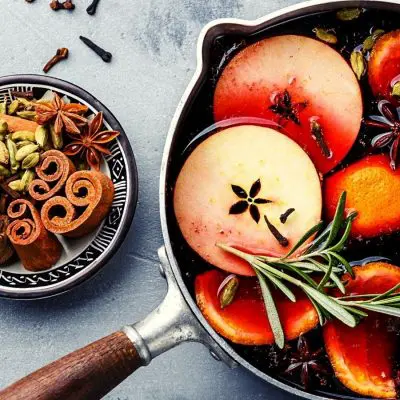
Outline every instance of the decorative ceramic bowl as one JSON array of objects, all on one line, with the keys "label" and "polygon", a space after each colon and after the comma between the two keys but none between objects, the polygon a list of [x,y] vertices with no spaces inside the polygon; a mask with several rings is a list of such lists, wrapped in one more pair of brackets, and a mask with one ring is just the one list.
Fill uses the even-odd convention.
[{"label": "decorative ceramic bowl", "polygon": [[115,195],[110,212],[96,231],[79,239],[67,239],[59,236],[63,249],[61,258],[51,269],[41,272],[32,272],[25,270],[19,260],[8,266],[0,268],[0,296],[12,298],[27,299],[46,297],[65,292],[94,275],[98,270],[106,264],[122,243],[131,224],[137,201],[138,182],[136,165],[133,153],[125,132],[111,112],[93,96],[81,88],[70,83],[59,79],[35,75],[15,75],[0,78],[0,102],[9,97],[12,90],[21,91],[33,91],[37,99],[48,90],[53,90],[83,104],[87,105],[90,111],[94,113],[103,112],[105,125],[108,129],[120,131],[121,135],[108,147],[112,154],[104,158],[102,172],[109,176],[115,185]]}]

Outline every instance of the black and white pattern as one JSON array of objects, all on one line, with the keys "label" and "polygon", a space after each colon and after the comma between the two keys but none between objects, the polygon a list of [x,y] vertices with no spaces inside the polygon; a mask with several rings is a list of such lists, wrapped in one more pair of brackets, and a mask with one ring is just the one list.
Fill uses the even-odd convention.
[{"label": "black and white pattern", "polygon": [[[33,274],[28,272],[24,273],[22,268],[21,273],[9,272],[6,266],[0,270],[0,288],[17,288],[21,289],[48,286],[69,280],[86,269],[90,269],[98,260],[104,256],[105,251],[114,245],[121,233],[123,219],[128,215],[132,214],[132,210],[127,210],[129,203],[127,199],[132,193],[132,189],[128,186],[133,184],[128,181],[130,164],[127,160],[127,156],[119,138],[109,147],[111,154],[105,160],[109,174],[115,186],[115,198],[109,213],[93,240],[87,245],[85,249],[62,265],[58,265],[51,270]],[[12,99],[11,91],[28,91],[33,90],[38,91],[55,90],[62,95],[66,95],[72,100],[87,105],[91,111],[95,113],[99,111],[89,103],[69,92],[61,89],[43,85],[27,85],[20,84],[0,86],[0,102]],[[113,129],[109,124],[105,116],[105,124],[108,129]]]}]

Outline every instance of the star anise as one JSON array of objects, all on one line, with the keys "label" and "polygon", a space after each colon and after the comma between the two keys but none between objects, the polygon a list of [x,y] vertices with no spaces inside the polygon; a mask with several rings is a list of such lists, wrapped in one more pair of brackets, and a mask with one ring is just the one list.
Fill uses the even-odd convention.
[{"label": "star anise", "polygon": [[274,98],[274,104],[268,108],[272,111],[280,116],[279,124],[282,125],[282,120],[285,120],[284,123],[290,120],[296,124],[300,125],[299,113],[306,108],[307,104],[306,102],[293,103],[289,92],[286,90],[282,93],[278,93]]},{"label": "star anise", "polygon": [[232,205],[229,211],[229,214],[242,214],[249,209],[251,216],[256,223],[258,223],[260,219],[260,213],[257,205],[271,203],[272,201],[267,199],[259,198],[255,198],[259,193],[261,189],[261,182],[259,178],[258,180],[253,183],[248,194],[244,189],[237,185],[231,185],[232,190],[241,200]]},{"label": "star anise", "polygon": [[395,171],[399,160],[400,128],[400,111],[387,101],[383,100],[379,102],[378,107],[381,116],[376,115],[370,116],[370,119],[364,120],[365,125],[387,131],[378,135],[376,135],[372,140],[370,145],[374,148],[383,148],[389,145],[390,164],[391,168]]},{"label": "star anise", "polygon": [[107,130],[101,131],[103,124],[103,113],[99,112],[89,124],[85,126],[79,136],[71,135],[74,139],[72,142],[65,146],[63,152],[69,156],[75,156],[79,155],[82,159],[85,159],[89,166],[99,171],[101,162],[101,154],[109,155],[111,153],[105,145],[115,139],[120,133],[119,131]]},{"label": "star anise", "polygon": [[80,131],[79,126],[86,124],[87,120],[82,115],[88,111],[88,107],[84,105],[76,103],[70,103],[68,104],[63,101],[56,92],[52,101],[47,103],[40,103],[36,105],[37,121],[38,124],[43,125],[50,122],[54,122],[54,127],[56,134],[60,135],[64,127],[67,133],[79,135]]},{"label": "star anise", "polygon": [[298,372],[300,373],[300,381],[306,391],[311,389],[313,378],[319,380],[321,384],[325,384],[325,377],[330,374],[327,368],[326,355],[322,347],[315,351],[311,351],[308,341],[302,334],[298,340],[297,347],[297,351],[291,354],[290,363],[288,367],[285,371],[286,374],[292,374]]}]

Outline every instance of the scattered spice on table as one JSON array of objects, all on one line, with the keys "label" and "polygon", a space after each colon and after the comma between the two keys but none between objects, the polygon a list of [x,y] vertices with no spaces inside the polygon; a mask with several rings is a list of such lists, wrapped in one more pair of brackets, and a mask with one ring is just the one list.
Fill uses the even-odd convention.
[{"label": "scattered spice on table", "polygon": [[96,13],[98,5],[100,1],[101,0],[93,0],[93,1],[88,7],[86,10],[88,14],[93,16]]},{"label": "scattered spice on table", "polygon": [[61,48],[57,50],[56,55],[51,58],[46,64],[43,69],[44,72],[47,73],[49,72],[52,67],[53,67],[59,62],[63,60],[68,58],[69,52],[68,48]]},{"label": "scattered spice on table", "polygon": [[80,36],[81,41],[84,43],[98,55],[102,58],[103,61],[108,63],[111,62],[112,57],[111,53],[106,51],[97,45],[92,41],[84,36]]}]

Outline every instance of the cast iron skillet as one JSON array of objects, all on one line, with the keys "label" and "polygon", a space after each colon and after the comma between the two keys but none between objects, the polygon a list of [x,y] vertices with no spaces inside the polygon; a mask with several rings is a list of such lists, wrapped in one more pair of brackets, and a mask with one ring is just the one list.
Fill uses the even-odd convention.
[{"label": "cast iron skillet", "polygon": [[336,398],[357,399],[361,398],[321,392],[312,394],[306,393],[292,383],[279,381],[258,370],[244,359],[221,337],[208,324],[197,307],[183,279],[180,267],[175,257],[172,241],[176,232],[170,219],[171,210],[168,206],[177,162],[181,156],[182,141],[186,132],[184,128],[190,110],[199,94],[210,66],[211,48],[214,41],[222,36],[234,35],[246,37],[288,20],[310,14],[346,7],[363,6],[391,10],[400,9],[399,0],[359,1],[348,0],[334,1],[317,0],[299,4],[274,13],[255,21],[247,21],[232,19],[226,19],[215,21],[207,25],[201,33],[197,49],[198,65],[195,75],[185,92],[172,121],[166,142],[161,171],[160,191],[161,221],[165,244],[159,251],[161,273],[168,281],[168,292],[161,305],[142,321],[125,327],[121,330],[70,354],[33,373],[0,392],[0,400],[23,399],[53,400],[57,399],[92,400],[101,398],[139,367],[148,365],[153,358],[179,344],[188,341],[198,341],[207,346],[215,358],[223,361],[231,367],[240,365],[267,382],[288,392],[307,399],[329,399]]}]

